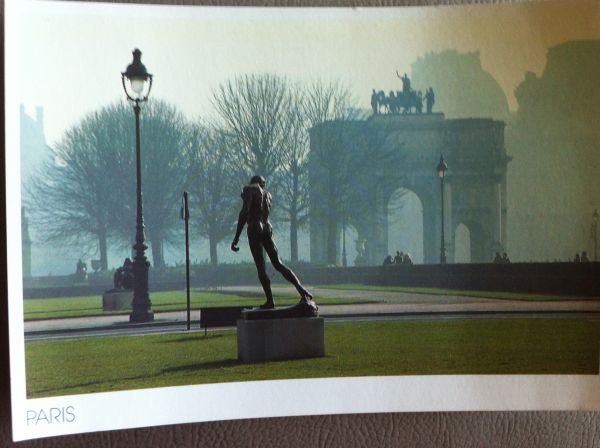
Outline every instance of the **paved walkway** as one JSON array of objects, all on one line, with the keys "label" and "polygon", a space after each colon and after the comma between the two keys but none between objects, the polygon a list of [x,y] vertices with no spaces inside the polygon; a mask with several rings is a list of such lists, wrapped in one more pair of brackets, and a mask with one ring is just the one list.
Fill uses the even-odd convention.
[{"label": "paved walkway", "polygon": [[[408,314],[431,314],[450,313],[454,314],[493,313],[600,313],[600,299],[579,299],[554,301],[521,301],[458,296],[448,296],[391,292],[377,292],[357,290],[340,290],[320,288],[311,289],[318,303],[318,297],[343,297],[355,300],[361,299],[381,301],[378,303],[373,303],[338,305],[319,305],[319,315],[326,318],[361,316],[388,316]],[[100,329],[107,330],[128,327],[151,327],[184,326],[187,321],[187,311],[156,313],[154,322],[143,324],[129,324],[129,315],[113,315],[73,318],[51,319],[25,322],[25,335]],[[221,289],[225,292],[262,292],[259,287],[230,287]],[[274,287],[274,294],[293,294],[296,290],[286,287]],[[200,318],[199,310],[192,310],[191,319],[196,325]]]}]

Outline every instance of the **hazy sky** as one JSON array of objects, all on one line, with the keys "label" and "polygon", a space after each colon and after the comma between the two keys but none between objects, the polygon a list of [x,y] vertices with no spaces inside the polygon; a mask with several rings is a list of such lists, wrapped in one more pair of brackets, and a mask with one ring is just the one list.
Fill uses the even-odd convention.
[{"label": "hazy sky", "polygon": [[31,114],[35,105],[44,106],[46,134],[51,145],[86,112],[123,98],[120,75],[131,61],[131,50],[139,47],[143,53],[142,60],[154,77],[152,95],[176,104],[189,117],[211,115],[211,91],[224,81],[238,74],[274,72],[296,79],[340,79],[350,86],[364,108],[369,108],[371,88],[387,90],[402,88],[395,71],[410,73],[411,63],[428,52],[455,49],[461,52],[479,51],[484,69],[493,75],[507,94],[511,109],[517,107],[512,93],[528,70],[539,74],[543,71],[547,48],[568,40],[600,38],[600,3],[566,1],[459,7],[340,9],[278,9],[145,6],[35,2],[25,4],[20,25],[21,60],[6,67],[20,70],[20,99]]}]

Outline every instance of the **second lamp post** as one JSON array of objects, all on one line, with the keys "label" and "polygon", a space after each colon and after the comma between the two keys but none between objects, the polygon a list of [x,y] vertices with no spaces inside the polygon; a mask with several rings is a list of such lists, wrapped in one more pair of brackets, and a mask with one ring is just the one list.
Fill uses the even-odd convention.
[{"label": "second lamp post", "polygon": [[[142,173],[140,141],[140,103],[147,101],[152,85],[152,75],[147,72],[146,68],[141,62],[141,52],[138,48],[133,53],[133,62],[127,66],[126,71],[121,73],[123,87],[128,100],[133,106],[135,117],[136,147],[136,232],[134,250],[133,272],[134,276],[132,310],[130,317],[130,322],[135,323],[146,322],[154,320],[154,314],[152,310],[148,290],[148,277],[149,263],[145,254],[147,247],[145,243],[142,196]],[[128,89],[126,78],[130,83]]]},{"label": "second lamp post", "polygon": [[440,264],[446,264],[446,254],[444,232],[444,181],[445,173],[448,168],[443,156],[441,155],[439,163],[437,167],[437,172],[440,178],[441,184],[441,236],[440,259]]}]

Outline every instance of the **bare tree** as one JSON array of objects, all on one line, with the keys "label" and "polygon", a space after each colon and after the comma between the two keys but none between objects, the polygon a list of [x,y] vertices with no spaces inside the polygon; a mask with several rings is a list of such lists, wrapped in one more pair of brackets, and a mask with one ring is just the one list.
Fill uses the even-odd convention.
[{"label": "bare tree", "polygon": [[[259,174],[271,179],[281,163],[283,147],[287,134],[284,124],[285,111],[290,101],[287,78],[268,74],[240,76],[221,84],[213,94],[213,104],[223,121],[225,130],[235,138],[236,144],[236,161],[243,170],[248,178],[252,175]],[[276,187],[271,180],[271,188]]]},{"label": "bare tree", "polygon": [[83,250],[94,251],[95,244],[100,254],[101,269],[107,269],[107,243],[109,236],[114,235],[114,227],[112,221],[119,199],[115,193],[115,186],[111,181],[113,173],[118,172],[120,160],[118,156],[121,152],[117,145],[127,145],[126,141],[113,139],[114,131],[118,134],[125,119],[124,109],[116,104],[89,114],[77,124],[67,131],[61,140],[51,152],[35,175],[35,181],[28,192],[28,205],[32,213],[32,222],[37,228],[44,241],[54,241],[66,245],[79,245]]},{"label": "bare tree", "polygon": [[[107,250],[109,237],[131,243],[135,228],[135,136],[133,112],[125,103],[117,103],[88,114],[67,132],[40,169],[35,183],[28,193],[33,224],[37,226],[45,241],[57,241],[63,244],[76,244],[91,251],[97,240],[102,269],[107,269]],[[151,244],[154,266],[160,267],[164,264],[163,243],[174,237],[177,227],[177,212],[184,179],[183,165],[183,117],[171,106],[162,101],[151,101],[143,108],[141,119],[141,136],[145,225],[148,239]]]},{"label": "bare tree", "polygon": [[298,262],[298,230],[308,221],[309,201],[309,188],[308,157],[309,151],[308,122],[304,113],[304,97],[302,89],[298,85],[290,94],[292,99],[284,112],[285,127],[287,131],[287,137],[283,146],[281,165],[277,174],[280,187],[279,193],[282,199],[280,205],[286,216],[284,220],[289,222],[291,262]]},{"label": "bare tree", "polygon": [[338,238],[340,227],[350,224],[364,228],[368,213],[356,214],[354,208],[359,204],[365,206],[378,200],[377,193],[390,175],[390,171],[401,164],[400,155],[387,141],[391,133],[389,125],[367,119],[354,106],[355,102],[348,88],[337,82],[328,83],[316,82],[309,89],[305,99],[305,113],[309,119],[311,144],[310,161],[310,186],[314,197],[311,197],[311,214],[315,219],[320,219],[327,230],[326,244],[327,264],[336,264]]},{"label": "bare tree", "polygon": [[311,191],[320,196],[311,198],[313,215],[321,217],[327,230],[327,263],[336,264],[338,225],[338,220],[347,223],[350,186],[353,179],[351,154],[347,149],[352,128],[349,124],[359,117],[354,107],[355,101],[347,87],[338,82],[330,82],[316,81],[307,88],[303,104],[303,110],[310,132],[311,143],[309,160],[310,166],[310,181]]},{"label": "bare tree", "polygon": [[210,250],[210,258],[212,266],[218,264],[217,244],[232,233],[235,225],[239,200],[239,189],[238,173],[232,163],[232,137],[221,130],[202,124],[192,124],[188,130],[187,150],[189,159],[188,180],[188,189],[190,193],[190,217],[192,224],[201,236],[208,238]]}]

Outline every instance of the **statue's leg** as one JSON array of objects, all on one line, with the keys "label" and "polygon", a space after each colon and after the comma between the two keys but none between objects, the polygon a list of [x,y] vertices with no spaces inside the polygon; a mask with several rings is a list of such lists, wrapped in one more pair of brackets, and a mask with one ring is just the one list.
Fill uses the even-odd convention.
[{"label": "statue's leg", "polygon": [[265,293],[266,301],[262,307],[267,308],[274,308],[274,301],[269,278],[266,271],[266,268],[262,242],[259,237],[249,237],[249,243],[252,255],[257,269],[259,280]]},{"label": "statue's leg", "polygon": [[265,237],[263,242],[264,248],[268,255],[274,268],[283,275],[286,280],[294,285],[301,296],[302,299],[307,300],[311,300],[312,296],[301,284],[299,280],[292,270],[282,263],[278,255],[277,247],[271,237]]}]

